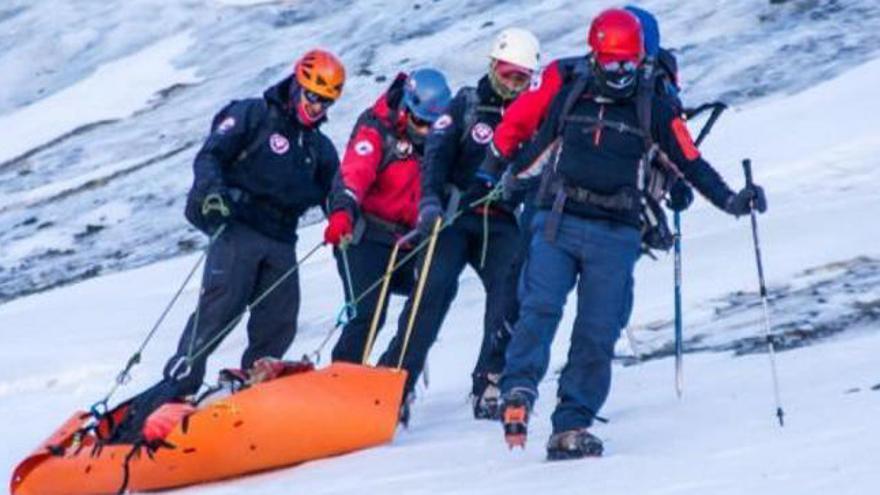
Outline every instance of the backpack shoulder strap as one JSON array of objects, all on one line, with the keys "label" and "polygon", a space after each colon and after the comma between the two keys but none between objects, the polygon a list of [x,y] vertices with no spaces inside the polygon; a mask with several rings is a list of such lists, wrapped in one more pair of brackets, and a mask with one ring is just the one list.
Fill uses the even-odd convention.
[{"label": "backpack shoulder strap", "polygon": [[571,84],[571,88],[565,99],[556,124],[555,136],[563,133],[567,118],[577,102],[581,97],[590,83],[591,79],[589,75],[584,74],[576,77]]},{"label": "backpack shoulder strap", "polygon": [[411,147],[403,154],[399,148],[401,141],[397,137],[393,129],[385,122],[374,114],[371,109],[366,109],[359,117],[352,131],[350,139],[355,136],[359,128],[363,125],[368,125],[376,129],[380,134],[382,138],[382,157],[376,172],[381,173],[393,162],[411,153]]},{"label": "backpack shoulder strap", "polygon": [[466,142],[470,134],[471,130],[477,123],[479,113],[492,113],[500,115],[504,112],[500,106],[481,104],[480,98],[476,87],[464,87],[458,93],[464,96],[465,102],[465,107],[463,117],[461,137],[460,139],[461,143]]},{"label": "backpack shoulder strap", "polygon": [[251,127],[252,125],[251,134],[254,130],[258,130],[245,148],[239,155],[235,162],[240,162],[257,152],[262,145],[266,142],[277,127],[278,120],[282,118],[279,111],[275,105],[271,105],[264,99],[260,100],[265,117],[264,122],[250,122]]}]

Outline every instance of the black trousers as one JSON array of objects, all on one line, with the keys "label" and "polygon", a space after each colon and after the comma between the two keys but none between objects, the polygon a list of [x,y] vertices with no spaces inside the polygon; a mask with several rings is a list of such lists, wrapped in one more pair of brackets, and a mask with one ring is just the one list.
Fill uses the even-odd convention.
[{"label": "black trousers", "polygon": [[[198,312],[191,315],[178,344],[177,352],[166,364],[163,380],[131,399],[128,412],[113,437],[113,441],[132,442],[139,438],[142,424],[153,411],[167,402],[176,398],[197,393],[204,379],[207,359],[223,340],[222,331],[244,312],[248,305],[283,276],[296,262],[295,246],[269,238],[239,223],[230,223],[208,252],[204,269]],[[260,357],[282,357],[294,339],[300,300],[298,273],[293,273],[281,283],[259,304],[251,308],[247,326],[248,344],[241,361],[242,368],[248,368]],[[185,359],[191,355],[196,355],[187,373]]]},{"label": "black trousers", "polygon": [[[408,374],[406,392],[411,391],[423,369],[430,348],[436,340],[447,312],[457,292],[459,276],[468,264],[476,270],[486,291],[486,299],[483,323],[483,338],[479,356],[473,372],[473,392],[478,395],[486,385],[486,374],[501,373],[504,367],[504,356],[511,329],[518,312],[516,289],[519,272],[520,233],[515,218],[505,215],[489,215],[488,250],[484,266],[480,266],[484,235],[483,215],[469,211],[440,233],[415,324],[403,362]],[[406,319],[411,309],[412,301],[407,301],[397,334],[380,360],[380,364],[394,366],[399,358],[404,336]]]},{"label": "black trousers", "polygon": [[[348,287],[341,254],[337,248],[334,253],[336,257],[338,270],[347,293],[357,297],[365,290],[384,275],[392,252],[393,246],[386,242],[364,238],[357,244],[349,246],[346,250],[349,262],[352,287]],[[357,363],[361,362],[370,326],[377,304],[381,288],[377,288],[357,303],[355,316],[346,324],[332,352],[332,360]],[[389,287],[390,294],[409,296],[415,284],[414,258],[394,272]],[[384,325],[389,297],[380,309],[380,315],[377,331]],[[397,258],[398,263],[410,252],[401,249]],[[401,315],[400,326],[406,326],[405,315]]]},{"label": "black trousers", "polygon": [[[189,355],[191,349],[200,353],[194,360],[189,374],[178,379],[180,395],[196,393],[204,378],[207,358],[224,339],[218,335],[258,297],[296,264],[295,246],[269,238],[242,224],[231,223],[215,242],[208,253],[205,265],[197,320],[195,312],[191,315],[179,342],[177,352],[167,363],[165,369],[166,378],[171,376],[176,366]],[[296,334],[300,295],[298,273],[294,272],[256,306],[251,308],[247,325],[248,343],[241,360],[242,369],[247,369],[258,359],[264,357],[282,357],[291,344]]]}]

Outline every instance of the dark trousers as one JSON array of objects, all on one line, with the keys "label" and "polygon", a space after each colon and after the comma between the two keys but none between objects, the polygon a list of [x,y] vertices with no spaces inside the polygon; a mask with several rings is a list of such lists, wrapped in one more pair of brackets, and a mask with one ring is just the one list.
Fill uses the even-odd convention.
[{"label": "dark trousers", "polygon": [[[197,392],[204,378],[207,359],[224,338],[219,334],[258,297],[296,264],[295,246],[269,238],[241,224],[231,223],[213,245],[208,253],[205,265],[197,320],[195,312],[191,315],[179,342],[177,351],[164,368],[166,377],[171,376],[174,368],[183,369],[182,362],[190,353],[197,353],[188,375],[179,379],[179,394],[186,395]],[[241,367],[247,369],[260,357],[282,357],[295,338],[300,300],[298,273],[293,273],[256,306],[251,308],[247,325],[248,345],[241,358]]]},{"label": "dark trousers", "polygon": [[[431,268],[428,275],[416,320],[403,361],[403,366],[408,372],[406,391],[411,391],[423,369],[430,348],[436,340],[446,314],[457,292],[459,276],[467,264],[472,266],[479,275],[487,295],[483,323],[483,338],[479,356],[473,373],[475,394],[481,393],[486,384],[486,375],[503,371],[505,347],[517,312],[516,299],[517,274],[515,261],[518,248],[519,231],[514,217],[490,215],[488,226],[488,250],[484,266],[480,266],[484,232],[483,215],[467,212],[439,234]],[[380,364],[396,366],[400,355],[408,316],[412,307],[412,299],[406,304],[397,334],[380,360]]]},{"label": "dark trousers", "polygon": [[[337,266],[347,294],[356,297],[385,274],[393,246],[386,242],[364,238],[357,244],[348,246],[347,252],[353,288],[348,286],[340,250],[335,251]],[[344,326],[342,333],[332,352],[332,360],[357,363],[361,363],[368,334],[380,293],[380,288],[376,288],[356,305],[356,315]],[[393,273],[389,287],[389,293],[408,296],[413,288],[415,276],[414,267],[416,261],[410,260]],[[384,323],[389,299],[387,296],[380,310],[380,318],[377,329],[377,334]],[[397,258],[398,264],[409,252],[401,249]],[[401,314],[401,326],[406,324],[405,316]]]},{"label": "dark trousers", "polygon": [[[131,400],[128,412],[113,437],[114,441],[133,442],[139,438],[142,424],[153,411],[167,402],[176,398],[197,393],[204,379],[207,359],[226,336],[221,333],[258,297],[296,264],[295,246],[269,238],[239,223],[231,223],[214,243],[207,254],[197,312],[191,315],[180,340],[175,354],[166,365],[163,380]],[[247,326],[248,344],[241,361],[242,368],[248,368],[260,357],[282,357],[294,339],[300,299],[298,276],[294,272],[257,305],[251,308]],[[195,356],[188,371],[186,361],[187,356]]]},{"label": "dark trousers", "polygon": [[559,378],[557,407],[552,417],[554,433],[590,426],[606,399],[610,388],[614,345],[632,310],[633,298],[633,271],[640,249],[640,233],[636,228],[604,221],[596,221],[563,214],[555,241],[550,243],[543,234],[549,213],[541,210],[533,219],[530,251],[520,281],[520,316],[507,351],[507,360],[502,379],[502,392],[506,394],[517,391],[536,399],[539,383],[547,371],[550,359],[550,348],[563,312],[566,299],[573,288],[577,287],[577,310],[567,362]]}]

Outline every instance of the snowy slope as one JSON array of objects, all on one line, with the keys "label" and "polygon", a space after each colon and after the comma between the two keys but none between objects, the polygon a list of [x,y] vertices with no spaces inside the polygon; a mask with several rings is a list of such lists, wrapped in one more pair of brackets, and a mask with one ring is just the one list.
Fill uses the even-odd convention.
[{"label": "snowy slope", "polygon": [[[331,48],[342,56],[352,77],[327,129],[341,147],[357,114],[385,86],[384,79],[398,71],[432,63],[447,71],[454,85],[469,83],[485,68],[485,53],[491,36],[502,27],[519,24],[533,28],[545,44],[547,59],[583,52],[586,25],[595,11],[614,2],[495,0],[393,1],[304,1],[201,0],[185,2],[153,0],[75,2],[5,0],[0,10],[0,152],[0,301],[94,275],[140,265],[190,251],[203,240],[182,220],[182,202],[190,181],[190,164],[213,113],[229,100],[257,94],[284,75],[297,55],[315,44]],[[869,60],[880,47],[880,5],[874,0],[799,0],[771,6],[766,0],[647,0],[641,3],[655,10],[662,20],[668,46],[679,49],[687,98],[694,103],[721,96],[733,103],[799,91]]]},{"label": "snowy slope", "polygon": [[[567,311],[534,420],[532,440],[524,452],[507,452],[496,424],[472,421],[466,399],[470,369],[477,350],[482,299],[478,280],[469,271],[430,361],[430,385],[416,404],[411,430],[399,432],[392,445],[244,479],[180,490],[198,494],[289,493],[292,488],[305,493],[521,493],[780,494],[871,494],[880,482],[875,460],[880,456],[880,368],[877,363],[880,341],[876,320],[855,320],[844,332],[817,345],[781,353],[778,357],[787,424],[782,430],[775,423],[766,355],[733,356],[728,352],[705,352],[686,355],[684,400],[674,399],[671,359],[655,359],[636,366],[618,366],[611,398],[603,412],[612,422],[595,429],[607,442],[607,458],[559,465],[543,463],[543,442],[548,434],[556,372],[564,359],[572,313]],[[880,123],[851,113],[834,115],[834,108],[853,108],[854,97],[880,83],[880,59],[798,95],[755,102],[729,118],[712,139],[711,154],[730,160],[721,167],[734,178],[742,145],[724,139],[726,132],[746,132],[759,177],[770,189],[772,213],[761,218],[770,283],[780,294],[836,278],[841,268],[826,264],[855,257],[880,258],[880,226],[868,220],[880,212],[876,170]],[[0,377],[0,437],[4,438],[0,469],[7,473],[56,423],[104,393],[129,352],[135,347],[195,258],[191,255],[0,305],[0,326],[5,330]],[[759,317],[754,294],[728,295],[755,288],[754,269],[747,223],[730,220],[703,206],[687,214],[686,252],[687,337],[704,334],[717,343],[731,343],[757,334]],[[299,336],[289,354],[293,358],[315,350],[330,327],[342,296],[329,251],[324,250],[303,267],[304,302]],[[634,336],[653,348],[668,344],[668,335],[649,335],[651,322],[670,313],[670,260],[640,262]],[[190,287],[119,399],[155,380],[195,299],[197,289]],[[838,293],[833,313],[853,313],[857,307],[880,307],[878,279],[861,273],[851,290]],[[245,332],[237,331],[211,361],[212,369],[237,362]],[[777,297],[777,322],[797,314],[798,301],[814,305],[815,300]],[[789,150],[777,145],[786,138],[765,131],[785,121],[803,146]],[[303,228],[300,254],[320,241],[320,227]],[[823,126],[830,114],[851,123],[846,134]],[[821,103],[829,107],[826,113],[801,112]],[[877,101],[863,101],[860,106],[871,116]],[[745,301],[734,314],[728,310],[737,299]]]}]

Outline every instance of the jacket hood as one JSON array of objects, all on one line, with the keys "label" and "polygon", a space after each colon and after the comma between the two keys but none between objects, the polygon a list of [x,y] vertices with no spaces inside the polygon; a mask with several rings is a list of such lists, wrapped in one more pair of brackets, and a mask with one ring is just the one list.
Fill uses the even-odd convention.
[{"label": "jacket hood", "polygon": [[[294,94],[300,89],[292,74],[274,85],[266,89],[263,94],[263,98],[267,101],[268,104],[276,106],[286,114],[290,116],[290,120],[297,125],[301,125],[295,115],[295,110],[290,96]],[[325,110],[325,114],[316,122],[312,128],[317,128],[327,120],[327,113]]]},{"label": "jacket hood", "polygon": [[389,87],[377,100],[371,108],[372,113],[385,124],[390,127],[393,126],[400,136],[404,135],[406,131],[406,111],[402,108],[403,88],[408,76],[404,73],[399,73]]}]

